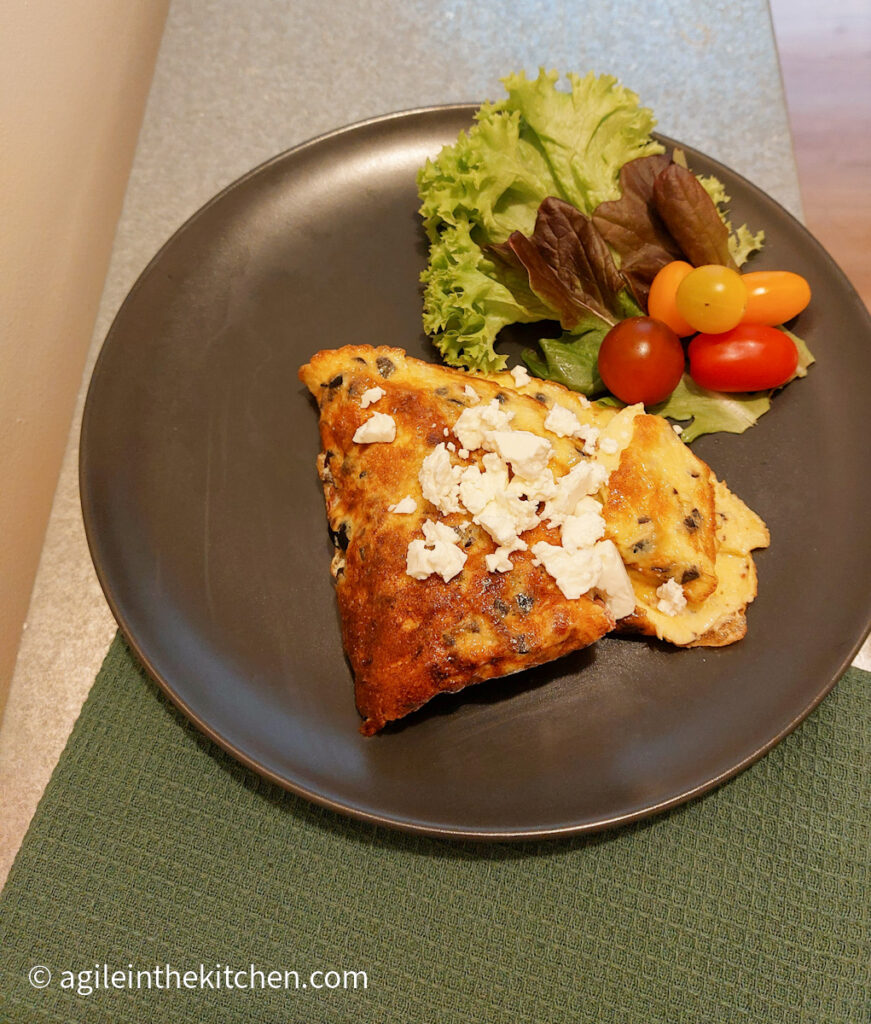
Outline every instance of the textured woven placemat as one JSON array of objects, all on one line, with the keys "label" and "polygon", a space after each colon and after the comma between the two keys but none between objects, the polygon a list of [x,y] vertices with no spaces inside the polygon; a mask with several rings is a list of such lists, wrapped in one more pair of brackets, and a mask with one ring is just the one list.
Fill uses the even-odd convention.
[{"label": "textured woven placemat", "polygon": [[0,1020],[15,1022],[331,1022],[507,1022],[720,1024],[736,1022],[866,1022],[871,1006],[869,975],[869,674],[852,669],[812,716],[761,762],[707,797],[659,818],[605,836],[528,845],[461,845],[399,834],[346,820],[263,782],[197,734],[146,678],[121,640],[115,641],[36,815],[0,900]]}]

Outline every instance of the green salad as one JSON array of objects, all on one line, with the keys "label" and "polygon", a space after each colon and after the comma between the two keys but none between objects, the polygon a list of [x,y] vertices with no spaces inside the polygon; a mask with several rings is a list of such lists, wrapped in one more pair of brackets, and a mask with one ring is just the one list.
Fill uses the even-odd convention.
[{"label": "green salad", "polygon": [[[542,70],[534,80],[517,73],[503,79],[507,97],[479,108],[473,126],[418,171],[420,211],[429,241],[429,263],[422,275],[424,290],[423,326],[448,365],[491,373],[506,368],[506,356],[498,351],[499,332],[509,325],[545,322],[537,346],[522,353],[530,372],[595,398],[618,402],[599,374],[599,353],[604,338],[620,322],[646,316],[651,286],[661,268],[678,260],[695,267],[713,264],[737,270],[764,242],[764,231],[730,224],[724,187],[716,178],[695,176],[679,149],[669,153],[651,134],[656,120],[632,92],[610,75],[568,75],[568,89],[558,87],[559,74]],[[774,388],[726,393],[702,387],[685,371],[666,399],[651,410],[683,423],[685,441],[713,431],[743,432],[768,410]],[[790,378],[804,375],[813,357],[797,336],[789,334],[799,354]]]}]

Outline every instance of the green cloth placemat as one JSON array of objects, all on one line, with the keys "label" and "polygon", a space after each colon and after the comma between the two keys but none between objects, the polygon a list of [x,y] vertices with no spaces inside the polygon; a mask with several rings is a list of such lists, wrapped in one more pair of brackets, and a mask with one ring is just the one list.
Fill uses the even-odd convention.
[{"label": "green cloth placemat", "polygon": [[[119,638],[108,656],[34,819],[0,901],[0,1019],[16,1023],[47,1022],[357,1022],[417,1024],[561,1022],[697,1024],[866,1022],[871,1010],[869,975],[869,674],[852,669],[811,717],[762,761],[709,796],[656,819],[602,836],[524,845],[470,845],[406,836],[341,818],[265,783],[202,738],[158,692]],[[35,965],[49,968],[52,982],[36,989],[27,974]],[[242,972],[229,980],[261,988],[226,987],[225,966]],[[333,987],[347,970],[361,974]]]}]

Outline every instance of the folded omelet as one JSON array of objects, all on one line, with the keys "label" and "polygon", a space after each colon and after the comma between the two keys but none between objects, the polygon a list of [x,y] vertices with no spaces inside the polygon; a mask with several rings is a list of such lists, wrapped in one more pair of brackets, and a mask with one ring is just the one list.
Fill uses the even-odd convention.
[{"label": "folded omelet", "polygon": [[765,525],[682,443],[666,420],[645,414],[641,405],[618,410],[594,403],[554,383],[531,378],[523,371],[484,376],[420,361],[393,347],[350,346],[317,353],[299,374],[319,406],[322,449],[317,461],[336,553],[332,563],[345,647],[354,676],[356,700],[367,735],[421,706],[436,694],[547,662],[584,647],[614,629],[654,635],[682,646],[726,644],[744,636],[746,607],[756,594],[756,578],[750,551],[769,542]]}]

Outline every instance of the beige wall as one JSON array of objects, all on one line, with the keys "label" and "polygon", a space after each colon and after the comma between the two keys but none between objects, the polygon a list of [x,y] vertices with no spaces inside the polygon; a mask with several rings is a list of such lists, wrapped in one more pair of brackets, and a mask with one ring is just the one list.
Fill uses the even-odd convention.
[{"label": "beige wall", "polygon": [[0,442],[0,711],[4,704],[101,292],[169,0],[33,0],[4,6],[0,39]]}]

